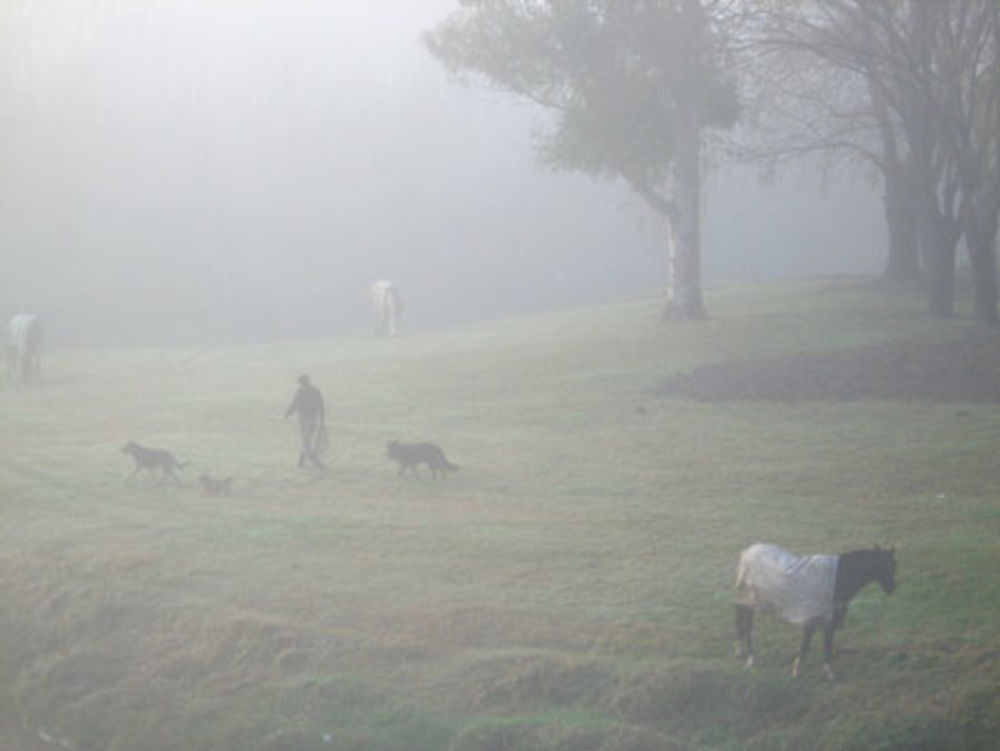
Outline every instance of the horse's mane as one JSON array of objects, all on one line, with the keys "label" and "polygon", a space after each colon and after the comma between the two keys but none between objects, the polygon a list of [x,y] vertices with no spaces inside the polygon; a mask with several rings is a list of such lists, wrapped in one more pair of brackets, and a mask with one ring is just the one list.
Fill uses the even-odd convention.
[{"label": "horse's mane", "polygon": [[839,557],[842,563],[844,560],[870,563],[884,561],[887,557],[891,559],[894,554],[894,550],[882,548],[876,545],[872,548],[861,549],[840,553]]}]

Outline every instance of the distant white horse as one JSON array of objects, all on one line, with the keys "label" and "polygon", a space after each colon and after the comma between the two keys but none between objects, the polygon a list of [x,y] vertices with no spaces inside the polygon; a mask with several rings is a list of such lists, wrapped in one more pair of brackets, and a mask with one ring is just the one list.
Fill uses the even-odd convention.
[{"label": "distant white horse", "polygon": [[10,321],[8,327],[8,341],[7,364],[8,375],[11,379],[15,378],[23,382],[40,377],[40,348],[42,337],[42,331],[40,321],[36,315],[23,313],[14,316]]},{"label": "distant white horse", "polygon": [[376,337],[387,335],[391,337],[397,336],[398,319],[401,313],[401,303],[397,287],[393,282],[383,279],[379,279],[372,284],[369,291],[374,314],[375,332]]}]

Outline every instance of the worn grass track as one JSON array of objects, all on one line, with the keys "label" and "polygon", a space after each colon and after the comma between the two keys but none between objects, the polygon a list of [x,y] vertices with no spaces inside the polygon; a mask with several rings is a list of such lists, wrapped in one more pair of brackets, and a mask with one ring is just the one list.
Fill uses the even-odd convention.
[{"label": "worn grass track", "polygon": [[[996,456],[1000,438],[1000,405],[881,401],[822,403],[690,402],[656,397],[664,377],[705,364],[788,352],[829,350],[909,337],[937,340],[959,335],[968,323],[927,321],[914,301],[862,284],[822,282],[731,289],[713,295],[711,322],[662,325],[650,300],[410,335],[395,341],[352,339],[214,348],[51,352],[39,387],[0,387],[0,583],[0,706],[7,720],[76,749],[375,749],[988,749],[1000,730],[1000,507]],[[729,589],[738,549],[754,540],[771,540],[800,551],[837,551],[881,542],[897,545],[900,587],[891,599],[872,588],[856,599],[837,642],[838,685],[823,684],[815,657],[795,684],[786,675],[798,631],[763,619],[758,626],[760,668],[748,674],[733,660]],[[323,388],[332,414],[330,469],[325,475],[295,469],[295,426],[279,420],[301,371]],[[437,441],[462,469],[445,480],[398,478],[383,453],[388,438]],[[170,449],[189,464],[180,487],[140,478],[122,481],[131,464],[117,449],[129,439]],[[231,499],[206,498],[193,478],[202,471],[235,476]]]}]

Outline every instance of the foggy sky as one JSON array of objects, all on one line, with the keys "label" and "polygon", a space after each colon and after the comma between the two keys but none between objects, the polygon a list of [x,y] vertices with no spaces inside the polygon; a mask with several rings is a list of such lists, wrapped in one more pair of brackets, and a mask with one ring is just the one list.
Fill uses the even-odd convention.
[{"label": "foggy sky", "polygon": [[[454,0],[5,0],[0,3],[0,316],[23,310],[42,314],[52,341],[71,344],[210,342],[319,337],[369,332],[366,286],[377,277],[393,278],[402,289],[406,327],[417,329],[517,313],[659,293],[663,283],[663,239],[660,224],[623,186],[538,168],[531,149],[545,114],[507,95],[456,85],[422,47],[418,36],[445,17]],[[732,280],[835,273],[876,273],[883,263],[878,197],[860,180],[821,194],[815,180],[798,179],[767,189],[748,174],[708,179],[703,252],[706,285]]]}]

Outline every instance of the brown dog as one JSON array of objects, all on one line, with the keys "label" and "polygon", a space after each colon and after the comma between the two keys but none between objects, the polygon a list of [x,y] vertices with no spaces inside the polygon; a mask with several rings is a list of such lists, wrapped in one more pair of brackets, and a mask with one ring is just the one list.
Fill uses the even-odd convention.
[{"label": "brown dog", "polygon": [[417,475],[417,465],[426,464],[430,469],[433,477],[447,477],[447,470],[456,471],[460,468],[447,460],[441,448],[432,442],[410,443],[401,443],[397,441],[389,441],[386,446],[386,456],[399,464],[399,476],[408,470]]},{"label": "brown dog", "polygon": [[206,494],[212,496],[221,496],[228,497],[231,493],[231,486],[232,476],[222,479],[218,479],[206,474],[202,474],[198,478]]},{"label": "brown dog", "polygon": [[164,477],[170,477],[175,481],[179,481],[174,470],[183,468],[186,464],[177,461],[170,451],[146,447],[130,441],[121,448],[121,452],[132,457],[135,463],[133,470],[126,478],[130,478],[142,469],[146,470],[151,474],[155,474],[155,470],[159,469]]}]

